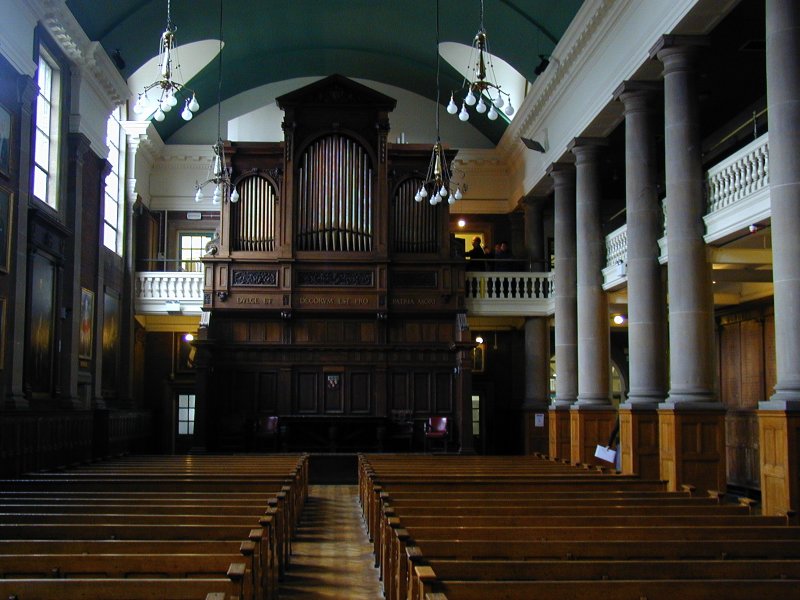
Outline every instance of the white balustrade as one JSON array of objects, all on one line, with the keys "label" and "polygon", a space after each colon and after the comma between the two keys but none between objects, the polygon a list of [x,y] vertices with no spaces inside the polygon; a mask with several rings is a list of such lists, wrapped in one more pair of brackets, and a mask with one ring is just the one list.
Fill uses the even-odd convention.
[{"label": "white balustrade", "polygon": [[203,298],[203,272],[168,272],[148,271],[150,272],[136,272],[135,290],[136,306],[137,312],[143,313],[152,312],[165,312],[167,302],[172,306],[176,303],[180,303],[181,309],[187,308],[191,312],[199,312]]},{"label": "white balustrade", "polygon": [[606,242],[607,267],[611,267],[617,265],[623,265],[627,263],[627,224],[626,224],[606,236],[605,244]]},{"label": "white balustrade", "polygon": [[470,315],[484,316],[514,314],[522,316],[543,315],[553,314],[553,304],[554,280],[552,272],[479,272],[467,271],[466,276],[465,292],[468,311]]},{"label": "white balustrade", "polygon": [[769,185],[768,134],[764,134],[733,155],[708,170],[706,180],[707,210],[709,214],[725,208],[757,192]]}]

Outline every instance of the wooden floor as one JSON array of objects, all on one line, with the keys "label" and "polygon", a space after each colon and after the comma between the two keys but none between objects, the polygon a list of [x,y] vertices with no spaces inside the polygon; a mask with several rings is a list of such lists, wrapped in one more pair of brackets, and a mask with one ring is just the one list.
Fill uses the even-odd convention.
[{"label": "wooden floor", "polygon": [[361,519],[356,485],[310,485],[308,498],[293,546],[290,564],[279,592],[281,598],[372,600],[382,600],[382,594],[371,546]]}]

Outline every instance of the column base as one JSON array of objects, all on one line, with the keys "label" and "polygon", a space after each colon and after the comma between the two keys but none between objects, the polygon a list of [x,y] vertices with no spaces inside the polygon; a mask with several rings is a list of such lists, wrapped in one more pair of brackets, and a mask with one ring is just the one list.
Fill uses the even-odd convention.
[{"label": "column base", "polygon": [[548,412],[548,423],[549,435],[548,446],[549,450],[548,453],[550,457],[569,460],[571,455],[570,452],[570,414],[569,405],[564,405],[560,406],[551,406]]},{"label": "column base", "polygon": [[622,453],[621,465],[623,474],[636,474],[645,479],[659,479],[660,473],[658,430],[659,432],[657,404],[634,404],[626,403],[619,406],[620,430],[620,443],[617,450]]},{"label": "column base", "polygon": [[595,464],[607,467],[614,467],[611,463],[600,460],[594,456],[597,445],[606,445],[615,423],[617,414],[611,405],[594,405],[574,406],[570,411],[570,458],[573,463]]},{"label": "column base", "polygon": [[660,478],[668,481],[668,490],[675,491],[685,484],[695,486],[700,494],[705,494],[706,490],[716,490],[722,492],[726,491],[726,474],[724,420],[725,411],[718,403],[711,409],[706,402],[704,408],[696,405],[688,406],[665,403],[658,406]]},{"label": "column base", "polygon": [[800,458],[800,411],[763,409],[771,403],[761,402],[757,413],[759,430],[760,456],[760,477],[762,500],[762,514],[767,515],[785,514],[789,510],[797,511],[800,507]]},{"label": "column base", "polygon": [[536,453],[549,454],[548,406],[544,404],[525,404],[522,408],[523,415],[524,439],[524,453],[528,455]]}]

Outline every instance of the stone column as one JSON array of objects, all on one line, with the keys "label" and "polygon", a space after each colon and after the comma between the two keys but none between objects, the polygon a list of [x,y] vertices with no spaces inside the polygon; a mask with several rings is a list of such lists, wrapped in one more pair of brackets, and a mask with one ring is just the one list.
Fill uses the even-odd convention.
[{"label": "stone column", "polygon": [[570,440],[569,409],[576,400],[578,391],[577,370],[578,363],[577,348],[576,229],[575,197],[576,189],[574,166],[564,163],[554,163],[548,169],[548,174],[554,179],[555,284],[554,296],[555,312],[556,398],[550,408],[549,437],[549,456],[560,458],[570,458]]},{"label": "stone column", "polygon": [[658,406],[666,398],[666,349],[664,313],[664,294],[658,244],[663,224],[656,187],[657,175],[653,125],[653,111],[656,95],[662,87],[659,83],[626,81],[615,92],[614,96],[624,103],[625,127],[628,311],[629,361],[629,392],[627,402],[620,406],[620,443],[618,449],[622,454],[622,472],[628,474],[636,473],[645,478],[659,478]]},{"label": "stone column", "polygon": [[545,244],[543,227],[542,210],[543,198],[529,197],[523,199],[521,203],[524,213],[524,238],[525,256],[528,260],[531,266],[531,270],[535,272],[543,272],[545,269]]},{"label": "stone column", "polygon": [[794,0],[766,0],[767,89],[769,120],[770,183],[777,380],[771,400],[760,403],[759,422],[761,487],[764,514],[773,514],[800,509],[800,384],[800,239],[797,234],[800,229],[800,4]]},{"label": "stone column", "polygon": [[535,317],[525,320],[525,399],[523,406],[524,434],[524,446],[526,454],[539,453],[545,454],[549,453],[547,416],[549,403],[550,326],[548,317]]},{"label": "stone column", "polygon": [[597,138],[576,138],[568,146],[576,158],[576,200],[578,359],[578,394],[576,404],[571,407],[571,457],[573,462],[607,464],[594,457],[596,446],[607,442],[616,417],[610,399],[610,333],[607,297],[602,287],[603,280],[602,269],[605,263],[605,243],[600,220],[600,204],[601,198],[599,168],[601,149],[607,144],[606,140]]},{"label": "stone column", "polygon": [[[547,417],[549,402],[550,325],[548,318],[536,317],[527,320],[525,324],[525,401],[523,406],[524,444],[526,454],[537,453],[547,454],[549,450],[548,421]],[[545,268],[544,253],[544,235],[541,210],[546,198],[527,197],[520,202],[524,213],[524,255],[528,260],[531,270],[535,272],[542,272]]]},{"label": "stone column", "polygon": [[699,47],[706,44],[703,38],[664,35],[649,53],[663,63],[665,114],[665,167],[666,171],[670,372],[670,387],[667,401],[659,405],[660,455],[661,477],[669,481],[670,489],[677,489],[683,484],[691,484],[702,490],[709,489],[724,490],[726,486],[724,432],[724,409],[715,394],[715,349],[713,333],[713,302],[710,271],[706,258],[706,247],[703,239],[704,223],[703,173],[700,153],[701,145],[695,71],[695,64]]}]

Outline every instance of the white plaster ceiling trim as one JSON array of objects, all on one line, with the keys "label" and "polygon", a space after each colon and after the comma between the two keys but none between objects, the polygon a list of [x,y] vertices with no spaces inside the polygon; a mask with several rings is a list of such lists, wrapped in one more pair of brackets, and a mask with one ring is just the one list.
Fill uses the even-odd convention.
[{"label": "white plaster ceiling trim", "polygon": [[43,25],[69,59],[85,73],[89,74],[91,83],[100,92],[111,108],[124,102],[128,96],[127,85],[107,54],[98,42],[90,40],[67,7],[65,0],[31,0]]}]

